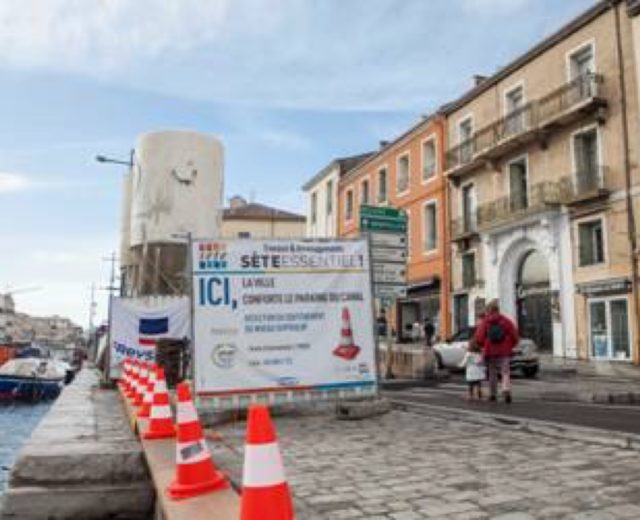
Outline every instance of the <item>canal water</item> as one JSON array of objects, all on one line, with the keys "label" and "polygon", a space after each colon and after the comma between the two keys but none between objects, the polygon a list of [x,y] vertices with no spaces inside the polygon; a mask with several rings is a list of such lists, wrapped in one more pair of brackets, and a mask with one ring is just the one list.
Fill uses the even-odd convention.
[{"label": "canal water", "polygon": [[30,437],[31,433],[48,410],[52,403],[50,402],[43,402],[35,404],[23,404],[19,403],[13,404],[0,403],[0,495],[2,495],[7,484],[10,469],[15,460],[19,450],[26,441]]}]

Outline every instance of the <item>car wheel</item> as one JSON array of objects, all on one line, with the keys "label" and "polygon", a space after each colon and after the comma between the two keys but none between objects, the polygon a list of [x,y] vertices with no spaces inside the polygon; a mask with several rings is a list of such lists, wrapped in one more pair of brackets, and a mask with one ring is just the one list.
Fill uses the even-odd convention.
[{"label": "car wheel", "polygon": [[538,366],[531,366],[529,367],[523,367],[522,370],[523,375],[528,378],[533,378],[537,375],[539,368]]}]

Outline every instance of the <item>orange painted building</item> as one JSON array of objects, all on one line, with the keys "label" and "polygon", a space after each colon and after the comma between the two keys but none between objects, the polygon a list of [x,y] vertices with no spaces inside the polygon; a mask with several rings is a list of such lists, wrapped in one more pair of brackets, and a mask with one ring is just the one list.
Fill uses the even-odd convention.
[{"label": "orange painted building", "polygon": [[359,209],[361,204],[367,204],[400,208],[408,213],[408,293],[406,298],[399,299],[391,313],[390,323],[401,341],[410,339],[412,324],[417,321],[422,325],[427,316],[433,321],[438,335],[448,336],[451,330],[450,307],[450,247],[448,231],[447,182],[443,175],[443,164],[445,145],[445,122],[441,115],[435,115],[423,120],[392,142],[382,142],[380,150],[355,168],[345,173],[339,182],[338,197],[338,234],[342,237],[350,237],[359,235]]}]

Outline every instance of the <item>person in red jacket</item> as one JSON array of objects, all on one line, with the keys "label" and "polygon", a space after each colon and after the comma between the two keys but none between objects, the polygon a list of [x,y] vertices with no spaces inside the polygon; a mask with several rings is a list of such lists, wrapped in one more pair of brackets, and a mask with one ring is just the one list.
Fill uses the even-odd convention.
[{"label": "person in red jacket", "polygon": [[488,369],[490,392],[489,400],[496,401],[497,389],[498,369],[502,376],[502,389],[505,402],[510,403],[512,399],[511,393],[510,360],[513,350],[519,340],[517,328],[509,318],[500,313],[498,300],[493,300],[487,304],[486,313],[476,330],[474,338],[477,344],[481,346],[486,365]]}]

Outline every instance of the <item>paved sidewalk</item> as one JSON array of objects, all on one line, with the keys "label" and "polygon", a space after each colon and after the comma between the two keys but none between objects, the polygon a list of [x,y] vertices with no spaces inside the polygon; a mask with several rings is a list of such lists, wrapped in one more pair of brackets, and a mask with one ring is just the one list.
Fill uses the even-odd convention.
[{"label": "paved sidewalk", "polygon": [[[640,456],[639,452],[584,442],[553,438],[542,435],[396,411],[386,415],[361,421],[338,421],[330,414],[278,418],[277,424],[287,475],[295,496],[298,519],[384,519],[407,520],[426,518],[465,520],[492,518],[503,520],[547,519],[600,519],[640,518],[640,481],[639,476]],[[226,447],[217,442],[213,453],[227,453],[216,461],[224,469],[231,469],[237,478],[241,461],[243,423],[220,428]]]}]

